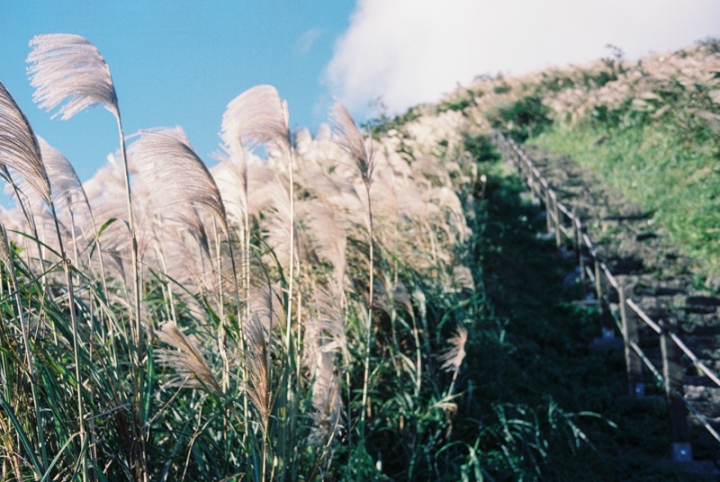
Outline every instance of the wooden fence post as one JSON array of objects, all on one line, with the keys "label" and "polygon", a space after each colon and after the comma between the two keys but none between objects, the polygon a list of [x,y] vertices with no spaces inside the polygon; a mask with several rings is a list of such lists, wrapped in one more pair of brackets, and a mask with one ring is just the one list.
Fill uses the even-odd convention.
[{"label": "wooden fence post", "polygon": [[547,232],[550,233],[552,229],[552,223],[550,191],[549,187],[545,187],[544,199],[546,218],[546,222]]},{"label": "wooden fence post", "polygon": [[527,178],[527,183],[534,198],[537,187],[536,184],[536,179],[534,173],[532,169],[528,169]]},{"label": "wooden fence post", "polygon": [[562,240],[561,219],[557,201],[557,197],[554,190],[549,190],[550,197],[552,204],[552,211],[555,223],[555,232],[556,244],[559,249],[562,245]]},{"label": "wooden fence post", "polygon": [[669,332],[674,328],[667,320],[661,320],[660,324],[662,328],[660,339],[663,364],[663,374],[665,381],[665,390],[669,412],[672,446],[672,460],[677,461],[693,461],[692,448],[690,444],[689,429],[687,417],[687,411],[680,395],[683,391],[683,369],[681,363],[682,351],[669,336]]},{"label": "wooden fence post", "polygon": [[595,256],[594,260],[595,270],[595,275],[596,293],[599,304],[599,308],[600,322],[602,330],[602,338],[613,338],[615,335],[613,318],[609,306],[604,298],[605,284],[602,278],[604,274],[600,267],[600,262]]},{"label": "wooden fence post", "polygon": [[631,396],[642,397],[645,393],[642,370],[642,362],[639,356],[632,347],[631,344],[639,345],[639,341],[637,321],[637,315],[633,309],[627,304],[627,299],[631,296],[632,290],[632,286],[620,286],[618,291],[624,342],[624,348],[629,385],[629,391]]},{"label": "wooden fence post", "polygon": [[542,192],[543,187],[540,176],[538,175],[533,171],[534,186],[533,191],[533,197],[539,201],[540,203],[543,199]]},{"label": "wooden fence post", "polygon": [[583,253],[582,225],[577,212],[577,206],[573,210],[573,227],[575,251],[576,259],[576,263],[580,270],[580,280],[583,287],[583,297],[585,294],[585,281],[586,277]]}]

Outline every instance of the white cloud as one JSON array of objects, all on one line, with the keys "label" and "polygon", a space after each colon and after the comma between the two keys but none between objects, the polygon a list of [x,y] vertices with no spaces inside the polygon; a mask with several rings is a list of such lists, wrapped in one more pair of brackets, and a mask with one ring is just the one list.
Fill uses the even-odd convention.
[{"label": "white cloud", "polygon": [[650,51],[662,51],[682,47],[704,37],[720,35],[720,1],[708,0],[507,0],[359,0],[349,28],[337,43],[334,55],[325,71],[325,79],[332,93],[354,110],[362,109],[374,97],[382,95],[391,112],[400,112],[412,105],[434,100],[460,83],[468,83],[477,75],[484,73],[518,73],[547,66],[582,62],[611,54],[604,46],[612,44],[622,48],[628,58],[638,58]]},{"label": "white cloud", "polygon": [[296,51],[300,54],[305,54],[310,51],[316,40],[322,35],[323,31],[319,29],[312,28],[302,34],[296,41],[295,46]]}]

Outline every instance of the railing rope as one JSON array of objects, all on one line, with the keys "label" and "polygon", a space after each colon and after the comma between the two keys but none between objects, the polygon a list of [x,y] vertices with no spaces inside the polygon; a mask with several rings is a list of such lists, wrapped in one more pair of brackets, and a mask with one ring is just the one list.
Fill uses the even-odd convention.
[{"label": "railing rope", "polygon": [[607,266],[604,262],[600,262],[600,266],[602,270],[613,287],[614,288],[618,291],[620,291],[620,285],[612,274]]},{"label": "railing rope", "polygon": [[655,367],[652,362],[645,354],[639,346],[635,342],[631,342],[630,345],[631,347],[645,364],[654,376],[659,383],[664,386],[665,383],[664,378],[660,373]]},{"label": "railing rope", "polygon": [[678,393],[681,399],[686,406],[700,421],[709,433],[720,443],[720,436],[716,430],[710,425],[705,417],[697,411],[689,401],[680,393]]}]

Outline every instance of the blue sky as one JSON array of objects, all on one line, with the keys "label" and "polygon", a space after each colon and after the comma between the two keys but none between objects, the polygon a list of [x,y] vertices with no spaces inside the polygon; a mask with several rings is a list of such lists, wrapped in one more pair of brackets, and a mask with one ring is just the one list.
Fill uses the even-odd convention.
[{"label": "blue sky", "polygon": [[50,114],[35,107],[25,71],[29,40],[36,34],[64,32],[82,35],[97,46],[111,68],[127,134],[158,126],[182,126],[202,158],[212,164],[211,154],[218,150],[221,117],[228,102],[251,86],[270,82],[288,102],[292,127],[305,126],[314,131],[325,120],[334,95],[344,101],[360,122],[373,112],[367,103],[380,94],[392,115],[418,103],[436,100],[443,94],[483,73],[520,73],[554,64],[578,63],[608,55],[607,43],[621,47],[631,59],[651,52],[677,49],[709,36],[720,37],[720,2],[716,0],[487,0],[262,0],[62,0],[0,0],[0,78],[28,117],[36,132],[62,151],[74,165],[83,180],[89,178],[119,144],[113,117],[101,107],[78,115],[69,121],[50,120]]},{"label": "blue sky", "polygon": [[90,177],[118,145],[117,131],[112,116],[101,107],[79,114],[68,121],[50,120],[50,115],[33,105],[32,94],[25,71],[29,40],[36,34],[61,32],[82,35],[97,46],[109,65],[117,91],[126,134],[157,126],[182,126],[196,149],[207,162],[212,163],[211,154],[218,150],[220,123],[227,103],[248,88],[264,83],[273,84],[289,104],[291,125],[314,127],[324,121],[333,98],[320,80],[324,67],[331,59],[335,40],[347,28],[354,3],[349,1],[320,1],[284,2],[275,0],[231,1],[75,1],[49,2],[0,0],[0,78],[25,113],[36,132],[65,154],[83,179]]}]

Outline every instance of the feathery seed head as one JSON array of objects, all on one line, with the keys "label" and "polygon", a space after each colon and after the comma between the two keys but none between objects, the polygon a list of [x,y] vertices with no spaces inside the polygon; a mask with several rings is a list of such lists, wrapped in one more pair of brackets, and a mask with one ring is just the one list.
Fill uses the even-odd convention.
[{"label": "feathery seed head", "polygon": [[177,351],[173,350],[159,349],[155,351],[156,356],[159,364],[173,368],[178,374],[168,380],[167,386],[184,387],[204,390],[217,394],[221,393],[221,388],[210,367],[197,344],[191,339],[183,334],[174,322],[166,322],[157,333],[161,341],[177,349]]},{"label": "feathery seed head", "polygon": [[60,114],[64,121],[83,110],[101,104],[118,118],[119,116],[116,92],[108,66],[97,48],[81,36],[70,34],[46,34],[35,36],[30,42],[32,50],[27,59],[29,66],[27,70],[31,81],[31,86],[35,88],[33,99],[42,109],[51,110],[65,102],[53,116]]},{"label": "feathery seed head", "polygon": [[0,222],[0,259],[6,266],[9,270],[13,269],[12,264],[12,259],[10,249],[10,245],[6,230],[4,225]]},{"label": "feathery seed head", "polygon": [[462,363],[466,355],[465,346],[467,339],[468,332],[464,327],[458,326],[455,335],[447,340],[451,346],[449,349],[439,356],[439,360],[443,362],[442,369],[449,372],[458,370]]},{"label": "feathery seed head", "polygon": [[0,164],[19,172],[26,181],[41,197],[49,205],[52,201],[52,196],[50,184],[41,156],[39,144],[27,119],[3,84],[0,82]]},{"label": "feathery seed head", "polygon": [[[226,233],[227,231],[227,217],[219,190],[208,169],[194,150],[181,128],[161,128],[156,130],[140,131],[140,137],[128,148],[133,160],[140,167],[139,180],[158,198],[163,199],[164,207],[172,206],[177,210],[173,215],[190,230],[196,225],[187,221],[195,221],[199,218],[194,210],[198,206],[207,209],[218,221]],[[193,235],[198,239],[202,238],[201,232]]]},{"label": "feathery seed head", "polygon": [[287,105],[281,100],[277,91],[272,85],[259,85],[244,92],[230,102],[223,117],[220,135],[232,156],[242,156],[242,148],[250,151],[259,146],[267,144],[283,150],[289,150],[290,140],[288,121]]},{"label": "feathery seed head", "polygon": [[333,141],[350,156],[360,173],[363,181],[368,186],[372,183],[374,166],[372,151],[368,152],[366,148],[364,140],[358,128],[348,110],[338,100],[331,110],[330,117],[333,133]]},{"label": "feathery seed head", "polygon": [[40,136],[36,136],[39,144],[43,162],[52,188],[52,192],[58,209],[71,208],[77,203],[82,203],[90,210],[88,199],[85,192],[82,184],[75,170],[66,157],[58,150],[53,147]]},{"label": "feathery seed head", "polygon": [[246,348],[244,352],[244,360],[248,371],[249,383],[244,387],[251,401],[263,420],[263,425],[266,429],[269,420],[271,408],[271,401],[270,384],[267,360],[269,345],[265,329],[258,316],[252,316],[244,326],[246,343]]},{"label": "feathery seed head", "polygon": [[319,355],[318,365],[312,392],[312,401],[313,411],[310,415],[314,423],[309,438],[311,444],[320,447],[326,446],[329,442],[340,434],[343,428],[343,405],[339,380],[335,372],[335,354],[331,352],[324,352]]}]

